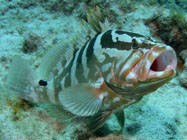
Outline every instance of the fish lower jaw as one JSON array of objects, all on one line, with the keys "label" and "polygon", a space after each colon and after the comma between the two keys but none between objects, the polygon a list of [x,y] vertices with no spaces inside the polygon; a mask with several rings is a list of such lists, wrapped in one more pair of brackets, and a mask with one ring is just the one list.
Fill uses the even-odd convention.
[{"label": "fish lower jaw", "polygon": [[174,69],[170,69],[166,71],[161,71],[157,72],[150,70],[147,77],[147,80],[151,80],[156,79],[154,80],[160,79],[164,79],[171,78],[175,76],[176,72]]},{"label": "fish lower jaw", "polygon": [[174,66],[172,65],[168,65],[167,67],[166,65],[165,71],[174,70]]}]

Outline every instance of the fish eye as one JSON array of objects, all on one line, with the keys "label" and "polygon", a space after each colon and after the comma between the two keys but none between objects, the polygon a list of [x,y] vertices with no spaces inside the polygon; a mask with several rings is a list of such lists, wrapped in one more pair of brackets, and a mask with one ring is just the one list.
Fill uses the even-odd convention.
[{"label": "fish eye", "polygon": [[132,39],[132,49],[138,49],[139,47],[139,45],[136,39]]}]

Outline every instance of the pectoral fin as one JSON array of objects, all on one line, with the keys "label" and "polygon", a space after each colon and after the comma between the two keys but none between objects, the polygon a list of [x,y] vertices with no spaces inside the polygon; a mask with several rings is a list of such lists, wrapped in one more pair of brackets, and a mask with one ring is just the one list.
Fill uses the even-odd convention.
[{"label": "pectoral fin", "polygon": [[100,89],[97,89],[90,84],[88,84],[84,83],[86,84],[81,84],[74,86],[69,87],[62,90],[59,95],[59,100],[61,104],[65,109],[73,114],[80,116],[89,116],[93,115],[98,112],[102,104],[103,98],[104,97],[100,96],[101,93]]},{"label": "pectoral fin", "polygon": [[118,122],[122,129],[124,128],[125,121],[125,117],[123,109],[121,109],[119,110],[114,113],[116,117]]}]

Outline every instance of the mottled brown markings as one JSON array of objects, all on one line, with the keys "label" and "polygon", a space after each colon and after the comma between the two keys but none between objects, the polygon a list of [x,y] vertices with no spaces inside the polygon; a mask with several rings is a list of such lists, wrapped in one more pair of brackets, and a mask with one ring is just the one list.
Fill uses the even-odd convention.
[{"label": "mottled brown markings", "polygon": [[94,52],[94,45],[96,41],[98,35],[96,35],[90,42],[88,46],[86,54],[87,60],[88,63],[89,61],[92,57]]},{"label": "mottled brown markings", "polygon": [[90,80],[91,78],[92,80],[95,79],[95,72],[99,71],[98,70],[98,68],[97,68],[99,64],[99,62],[94,54],[94,48],[95,50],[94,46],[98,36],[97,34],[90,42],[87,49],[86,55],[87,63],[87,67],[89,70],[88,76]]},{"label": "mottled brown markings", "polygon": [[[107,53],[104,53],[105,57],[106,57],[102,64],[99,64],[100,69],[103,65],[113,62],[111,61],[115,61],[115,59],[110,57]],[[102,73],[102,76],[104,77],[105,81],[106,79],[109,73],[110,75],[111,73],[111,68],[106,71]],[[114,60],[111,60],[112,59]],[[111,65],[111,67],[112,67],[112,66]]]},{"label": "mottled brown markings", "polygon": [[64,67],[63,71],[56,77],[55,77],[54,81],[54,85],[55,87],[54,88],[56,93],[59,93],[62,89],[61,82],[63,78],[67,73],[69,75],[65,78],[64,83],[64,87],[68,87],[71,86],[71,78],[70,74],[71,72],[71,68],[73,64],[75,57],[75,55],[77,51],[75,51],[73,57],[70,61],[68,66],[66,68]]},{"label": "mottled brown markings", "polygon": [[71,68],[68,73],[68,76],[65,78],[64,83],[64,88],[71,86],[71,73],[70,75],[71,70],[70,72]]},{"label": "mottled brown markings", "polygon": [[[119,50],[130,50],[132,45],[132,43],[125,42],[121,41],[118,40],[118,38],[117,38],[117,42],[113,42],[112,35],[112,30],[109,30],[105,32],[101,38],[101,42],[102,48],[115,48]],[[125,32],[124,31],[121,31],[121,33],[124,32],[125,35]]]},{"label": "mottled brown markings", "polygon": [[76,66],[76,77],[79,83],[87,82],[86,81],[86,79],[83,75],[84,70],[83,69],[82,58],[83,60],[82,56],[83,58],[83,52],[84,52],[88,42],[81,48],[81,49],[78,55]]},{"label": "mottled brown markings", "polygon": [[[138,45],[138,48],[141,48],[150,49],[154,46],[157,44],[154,45],[149,43],[150,42],[145,42],[148,40],[152,42],[154,41],[149,37],[144,36],[140,34],[131,32],[123,31],[117,31],[114,33],[120,34],[118,35],[126,34],[130,36],[137,41],[136,42],[136,44],[130,44],[131,46],[130,47],[134,45]],[[146,40],[141,43],[136,40],[136,37],[137,39],[140,38],[146,38],[143,40]]]},{"label": "mottled brown markings", "polygon": [[126,34],[132,37],[146,37],[140,34],[126,31],[122,31],[118,30],[114,32],[120,35]]}]

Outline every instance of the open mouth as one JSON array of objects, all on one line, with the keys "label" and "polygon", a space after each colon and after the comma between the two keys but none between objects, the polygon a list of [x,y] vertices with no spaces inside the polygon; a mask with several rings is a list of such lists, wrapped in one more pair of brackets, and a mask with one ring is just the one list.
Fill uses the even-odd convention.
[{"label": "open mouth", "polygon": [[142,58],[135,66],[133,69],[134,72],[138,81],[157,81],[160,79],[168,79],[173,77],[176,73],[177,60],[175,52],[170,46],[162,47],[156,46],[154,47],[145,53],[145,54]]},{"label": "open mouth", "polygon": [[163,52],[157,57],[155,59],[152,63],[150,69],[150,71],[157,72],[166,71],[173,70],[175,69],[177,64],[176,57],[173,51],[171,50],[166,50]]}]

